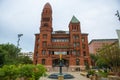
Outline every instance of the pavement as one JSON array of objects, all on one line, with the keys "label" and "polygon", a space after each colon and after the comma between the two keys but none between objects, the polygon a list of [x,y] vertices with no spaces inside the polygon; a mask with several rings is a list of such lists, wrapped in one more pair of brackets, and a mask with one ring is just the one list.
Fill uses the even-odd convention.
[{"label": "pavement", "polygon": [[[72,79],[63,79],[66,80],[91,80],[88,78],[86,78],[86,76],[81,75],[80,72],[66,72],[64,73],[68,73],[74,76],[76,78]],[[42,77],[38,80],[59,80],[57,79],[51,79],[47,77]],[[53,73],[57,73],[55,72],[47,72],[48,76],[49,75]]]}]

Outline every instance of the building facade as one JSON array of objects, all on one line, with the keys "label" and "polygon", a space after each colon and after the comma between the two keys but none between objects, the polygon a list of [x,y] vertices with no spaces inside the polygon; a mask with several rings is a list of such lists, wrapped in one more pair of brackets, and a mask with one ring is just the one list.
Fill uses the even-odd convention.
[{"label": "building facade", "polygon": [[33,59],[33,52],[22,52],[18,55],[21,56],[28,56],[32,61]]},{"label": "building facade", "polygon": [[69,29],[69,31],[63,31],[61,30],[57,31],[53,31],[52,20],[52,9],[50,4],[48,3],[46,3],[44,7],[42,12],[41,17],[40,33],[36,34],[35,35],[35,42],[34,55],[34,59],[33,63],[36,64],[41,64],[45,65],[48,70],[52,70],[54,68],[59,66],[59,55],[62,54],[62,59],[63,67],[67,67],[67,69],[71,71],[71,70],[74,71],[78,69],[85,69],[85,66],[86,64],[91,65],[90,56],[89,57],[88,40],[88,34],[84,33],[81,33],[81,28],[79,20],[74,16],[72,18],[70,22],[68,27]]},{"label": "building facade", "polygon": [[91,42],[89,44],[89,50],[90,54],[96,54],[99,49],[100,49],[106,44],[110,45],[111,44],[119,40],[117,39],[95,39],[91,40]]}]

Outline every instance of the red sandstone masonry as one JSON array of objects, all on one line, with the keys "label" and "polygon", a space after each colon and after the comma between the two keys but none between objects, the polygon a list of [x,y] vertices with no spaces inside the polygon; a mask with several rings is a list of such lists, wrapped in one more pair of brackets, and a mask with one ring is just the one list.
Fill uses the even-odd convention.
[{"label": "red sandstone masonry", "polygon": [[[34,56],[34,64],[44,64],[46,67],[49,66],[49,68],[53,67],[53,61],[59,59],[59,55],[53,55],[53,52],[57,51],[58,53],[60,50],[61,54],[62,52],[66,52],[68,53],[67,55],[63,55],[63,59],[67,61],[66,64],[71,70],[80,67],[78,68],[83,68],[85,65],[85,61],[90,65],[91,65],[90,56],[89,57],[88,42],[88,34],[83,34],[81,33],[81,29],[80,22],[74,22],[74,20],[69,23],[69,31],[53,31],[52,24],[52,9],[50,4],[48,3],[46,3],[43,9],[42,13],[41,18],[40,33],[35,35],[35,39]],[[76,60],[79,60],[79,64],[77,66]],[[80,56],[75,55],[74,52],[74,51],[76,51],[75,53],[79,55]],[[54,39],[57,41],[52,41]],[[83,49],[83,45],[85,46]],[[75,16],[74,19],[76,19]],[[84,51],[84,55],[83,53]]]}]

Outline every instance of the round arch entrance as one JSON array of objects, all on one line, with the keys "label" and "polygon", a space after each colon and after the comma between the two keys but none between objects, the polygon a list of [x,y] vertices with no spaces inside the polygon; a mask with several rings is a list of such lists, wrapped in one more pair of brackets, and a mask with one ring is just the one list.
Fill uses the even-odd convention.
[{"label": "round arch entrance", "polygon": [[[59,67],[60,61],[59,57],[58,59],[53,59],[52,62],[52,66],[55,67]],[[69,67],[69,60],[66,59],[62,59],[62,61],[63,65],[61,66],[65,67]]]}]

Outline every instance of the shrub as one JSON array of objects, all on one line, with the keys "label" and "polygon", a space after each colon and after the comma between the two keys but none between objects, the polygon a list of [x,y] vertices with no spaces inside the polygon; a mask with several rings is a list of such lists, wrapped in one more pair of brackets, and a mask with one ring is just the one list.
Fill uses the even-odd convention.
[{"label": "shrub", "polygon": [[94,75],[95,74],[95,70],[89,70],[88,73],[90,75]]},{"label": "shrub", "polygon": [[25,77],[23,78],[27,79],[31,78],[33,74],[33,70],[35,66],[34,65],[26,64],[28,65],[24,65],[20,67],[19,68],[19,73],[20,77]]},{"label": "shrub", "polygon": [[9,65],[5,65],[1,68],[0,69],[0,79],[7,80],[12,80],[10,79],[15,80],[17,78],[18,74],[18,69],[15,65],[11,65],[7,66]]},{"label": "shrub", "polygon": [[3,78],[5,77],[5,73],[3,69],[1,67],[0,70],[0,79],[3,80],[5,80]]},{"label": "shrub", "polygon": [[108,72],[102,71],[99,70],[98,75],[102,77],[107,77],[108,76]]},{"label": "shrub", "polygon": [[17,79],[22,78],[25,80],[38,80],[44,73],[45,75],[46,70],[44,66],[42,65],[38,65],[26,64],[24,65],[17,65],[19,66],[13,65],[6,65],[1,68],[0,69],[0,80],[17,80],[15,79],[19,80]]},{"label": "shrub", "polygon": [[40,65],[40,64],[36,66],[33,71],[33,75],[35,78],[35,80],[38,80],[40,77],[41,76],[44,74],[45,74],[46,70],[43,65]]}]

